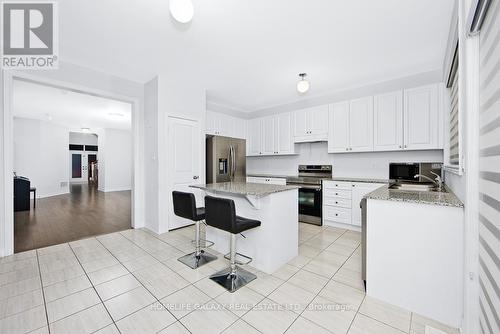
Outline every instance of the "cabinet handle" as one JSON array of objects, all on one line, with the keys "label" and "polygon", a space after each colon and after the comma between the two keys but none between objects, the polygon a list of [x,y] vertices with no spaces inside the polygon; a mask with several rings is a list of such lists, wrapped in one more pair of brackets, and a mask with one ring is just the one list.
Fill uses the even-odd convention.
[{"label": "cabinet handle", "polygon": [[350,148],[346,148],[346,151],[350,150],[348,149]]},{"label": "cabinet handle", "polygon": [[335,214],[335,216],[338,216],[338,214]]},{"label": "cabinet handle", "polygon": [[335,204],[338,204],[338,201],[336,201]]},{"label": "cabinet handle", "polygon": [[338,195],[338,193],[335,193],[335,195]]},{"label": "cabinet handle", "polygon": [[402,145],[399,145],[399,148],[402,148]]},{"label": "cabinet handle", "polygon": [[407,148],[407,145],[404,145],[404,148]]}]

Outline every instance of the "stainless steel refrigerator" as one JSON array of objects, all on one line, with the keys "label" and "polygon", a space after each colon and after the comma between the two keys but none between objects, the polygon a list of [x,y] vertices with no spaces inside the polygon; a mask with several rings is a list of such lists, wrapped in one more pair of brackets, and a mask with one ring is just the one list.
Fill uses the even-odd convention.
[{"label": "stainless steel refrigerator", "polygon": [[246,179],[246,140],[220,136],[207,136],[206,141],[206,177],[207,183],[215,183],[235,181],[244,182]]}]

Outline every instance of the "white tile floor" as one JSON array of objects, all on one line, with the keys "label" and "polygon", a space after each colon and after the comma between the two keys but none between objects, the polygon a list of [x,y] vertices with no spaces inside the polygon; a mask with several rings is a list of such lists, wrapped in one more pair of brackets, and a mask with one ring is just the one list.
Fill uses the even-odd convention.
[{"label": "white tile floor", "polygon": [[449,333],[459,332],[424,317],[365,296],[361,279],[360,233],[338,229],[300,224],[300,255],[272,275],[266,275],[248,266],[259,278],[231,295],[207,277],[228,264],[219,253],[219,259],[194,271],[176,260],[191,249],[193,226],[158,236],[142,230],[130,230],[22,253],[0,259],[0,333],[211,333],[334,333],[338,334],[379,333],[387,334],[398,333],[423,334],[427,324]]}]

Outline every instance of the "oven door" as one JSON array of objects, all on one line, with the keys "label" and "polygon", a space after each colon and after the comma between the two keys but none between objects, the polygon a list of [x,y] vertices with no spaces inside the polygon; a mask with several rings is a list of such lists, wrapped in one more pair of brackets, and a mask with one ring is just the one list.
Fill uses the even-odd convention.
[{"label": "oven door", "polygon": [[300,186],[299,191],[299,221],[321,225],[322,223],[322,192],[320,186]]}]

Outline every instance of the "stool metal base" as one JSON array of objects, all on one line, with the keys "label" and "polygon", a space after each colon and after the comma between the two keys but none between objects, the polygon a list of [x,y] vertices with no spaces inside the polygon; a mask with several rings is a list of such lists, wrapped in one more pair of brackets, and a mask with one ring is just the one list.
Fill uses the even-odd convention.
[{"label": "stool metal base", "polygon": [[199,255],[197,256],[196,257],[196,252],[191,253],[178,258],[178,261],[182,262],[184,264],[193,269],[195,269],[217,259],[217,257],[211,254],[206,252],[203,250],[201,250]]},{"label": "stool metal base", "polygon": [[214,281],[223,287],[230,292],[234,292],[247,284],[257,278],[256,275],[240,267],[236,266],[235,273],[231,274],[231,268],[226,268],[210,276],[210,279]]}]

